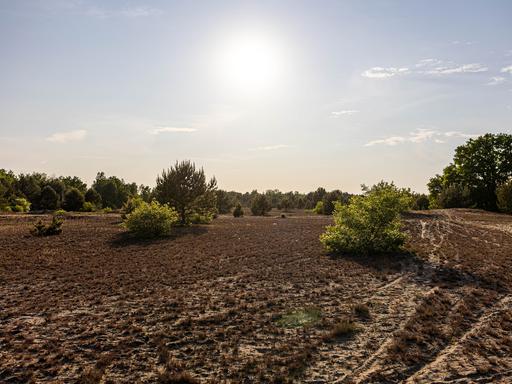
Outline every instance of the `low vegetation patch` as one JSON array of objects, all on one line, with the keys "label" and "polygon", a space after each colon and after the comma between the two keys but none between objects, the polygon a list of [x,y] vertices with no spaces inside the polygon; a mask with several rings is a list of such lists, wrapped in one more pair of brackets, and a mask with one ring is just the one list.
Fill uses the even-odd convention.
[{"label": "low vegetation patch", "polygon": [[278,326],[286,328],[292,328],[308,326],[318,322],[321,318],[321,309],[313,307],[308,307],[310,308],[306,308],[289,312],[280,316],[276,322]]},{"label": "low vegetation patch", "polygon": [[360,331],[360,327],[352,321],[347,319],[343,319],[334,325],[331,330],[328,334],[326,338],[327,340],[341,338],[345,337],[349,337]]},{"label": "low vegetation patch", "polygon": [[151,238],[169,235],[173,226],[177,224],[179,220],[179,215],[174,209],[156,202],[150,203],[143,203],[133,210],[133,212],[128,215],[124,222],[125,227],[135,236],[141,238]]},{"label": "low vegetation patch", "polygon": [[35,236],[46,236],[59,235],[62,231],[63,219],[56,216],[54,216],[50,224],[46,225],[40,220],[35,224],[31,232]]}]

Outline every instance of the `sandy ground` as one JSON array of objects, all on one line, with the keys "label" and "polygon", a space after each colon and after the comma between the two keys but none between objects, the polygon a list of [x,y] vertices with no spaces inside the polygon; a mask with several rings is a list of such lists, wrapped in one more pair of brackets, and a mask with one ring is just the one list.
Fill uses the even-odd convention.
[{"label": "sandy ground", "polygon": [[[447,210],[406,214],[404,224],[409,236],[406,254],[372,257],[328,256],[317,239],[331,218],[314,216],[219,218],[212,225],[178,229],[172,237],[154,241],[136,241],[126,236],[117,215],[78,215],[67,218],[62,235],[45,238],[32,237],[28,232],[38,217],[27,215],[0,215],[0,383],[50,382],[55,383],[131,383],[176,382],[181,373],[183,382],[228,383],[275,382],[336,383],[435,383],[512,382],[512,217],[472,210]],[[284,326],[280,320],[288,313],[314,307],[320,314],[318,320],[299,327]],[[342,319],[357,325],[357,333],[334,337],[332,331]],[[358,315],[353,309],[358,303],[369,308],[369,316]]]}]

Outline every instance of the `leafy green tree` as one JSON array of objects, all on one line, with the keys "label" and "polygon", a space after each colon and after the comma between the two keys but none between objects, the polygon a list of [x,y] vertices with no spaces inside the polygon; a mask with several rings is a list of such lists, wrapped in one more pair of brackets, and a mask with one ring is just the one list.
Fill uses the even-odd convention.
[{"label": "leafy green tree", "polygon": [[507,182],[502,184],[498,187],[496,192],[497,196],[497,204],[500,211],[507,213],[512,213],[512,178]]},{"label": "leafy green tree", "polygon": [[17,181],[17,189],[31,204],[34,210],[40,209],[39,203],[41,191],[43,186],[47,183],[47,175],[40,173],[33,173],[31,174],[19,174]]},{"label": "leafy green tree", "polygon": [[103,206],[115,209],[121,208],[128,198],[137,194],[137,185],[134,183],[129,184],[124,182],[124,180],[113,176],[107,178],[103,172],[99,172],[92,186],[101,196]]},{"label": "leafy green tree", "polygon": [[153,196],[152,190],[151,187],[141,184],[138,188],[138,193],[142,200],[146,202],[150,202],[152,200]]},{"label": "leafy green tree", "polygon": [[84,196],[78,189],[74,188],[70,188],[66,193],[64,198],[63,207],[66,211],[78,211],[82,210],[83,205],[85,201]]},{"label": "leafy green tree", "polygon": [[80,179],[79,177],[75,176],[68,176],[64,177],[59,177],[59,179],[58,180],[62,182],[66,187],[66,189],[75,188],[81,192],[83,194],[85,194],[87,190],[87,184]]},{"label": "leafy green tree", "polygon": [[264,194],[258,194],[253,200],[251,204],[251,211],[253,215],[258,216],[263,216],[269,212],[272,208],[272,206],[270,202]]},{"label": "leafy green tree", "polygon": [[373,252],[389,252],[399,250],[405,240],[405,235],[401,230],[401,213],[409,208],[411,204],[411,197],[409,193],[396,187],[393,183],[381,182],[371,188],[363,189],[365,195],[353,196],[349,204],[336,203],[336,207],[333,215],[335,224],[327,227],[326,232],[320,236],[320,240],[329,251],[367,254]]},{"label": "leafy green tree", "polygon": [[478,209],[497,210],[497,198],[496,193],[497,187],[507,181],[512,175],[512,134],[486,134],[477,138],[468,140],[465,144],[456,148],[453,162],[443,170],[443,175],[437,175],[431,179],[428,185],[431,196],[431,200],[435,203],[443,190],[449,188],[451,195],[454,189],[453,185],[459,185],[469,190],[470,203],[465,205],[475,205]]},{"label": "leafy green tree", "polygon": [[87,202],[93,204],[95,208],[99,208],[98,209],[102,207],[102,199],[100,194],[93,188],[89,188],[86,192],[84,198],[86,203]]},{"label": "leafy green tree", "polygon": [[177,162],[167,170],[163,170],[162,174],[157,177],[156,186],[154,191],[156,199],[163,204],[167,203],[176,209],[180,217],[180,221],[182,225],[186,225],[193,214],[198,213],[201,215],[212,214],[216,211],[216,198],[215,193],[217,186],[216,180],[213,176],[207,183],[203,168],[196,169],[195,164],[189,161]]},{"label": "leafy green tree", "polygon": [[425,210],[429,209],[430,202],[429,197],[425,194],[420,194],[414,193],[416,194],[412,194],[413,201],[412,204],[411,209],[416,210]]},{"label": "leafy green tree", "polygon": [[230,212],[234,205],[234,200],[231,195],[227,192],[220,189],[216,191],[216,199],[217,209],[218,213],[222,214],[226,214]]},{"label": "leafy green tree", "polygon": [[40,197],[40,205],[41,209],[48,210],[54,210],[58,208],[59,204],[59,196],[55,190],[49,185],[47,185],[42,189]]},{"label": "leafy green tree", "polygon": [[313,210],[315,214],[323,215],[324,213],[324,202],[322,201],[318,201],[315,206]]},{"label": "leafy green tree", "polygon": [[439,194],[437,198],[437,207],[444,208],[466,208],[472,206],[472,202],[471,195],[469,188],[460,183],[453,183],[443,188],[443,190]]},{"label": "leafy green tree", "polygon": [[3,169],[0,169],[0,211],[5,211],[12,210],[12,206],[17,195],[16,184],[16,176],[11,171],[7,171]]}]

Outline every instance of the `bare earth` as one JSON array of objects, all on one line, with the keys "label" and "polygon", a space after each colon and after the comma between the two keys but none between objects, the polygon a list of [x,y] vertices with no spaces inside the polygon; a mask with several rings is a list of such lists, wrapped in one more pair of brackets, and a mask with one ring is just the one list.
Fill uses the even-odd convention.
[{"label": "bare earth", "polygon": [[[512,217],[468,209],[407,213],[404,224],[410,235],[407,247],[410,254],[370,257],[334,256],[325,253],[317,238],[332,218],[295,215],[283,219],[276,217],[217,218],[212,225],[178,229],[173,237],[154,241],[136,241],[125,236],[118,215],[78,215],[66,219],[61,236],[42,238],[33,237],[28,232],[38,217],[27,215],[0,215],[0,383],[50,382],[55,383],[155,383],[190,382],[213,383],[292,382],[317,383],[512,383]],[[291,311],[314,307],[321,312],[320,320],[305,326],[286,327],[278,320]],[[332,328],[344,318],[354,322],[360,331],[344,337],[332,336]],[[367,304],[371,315],[365,318],[354,313],[354,304]]]}]

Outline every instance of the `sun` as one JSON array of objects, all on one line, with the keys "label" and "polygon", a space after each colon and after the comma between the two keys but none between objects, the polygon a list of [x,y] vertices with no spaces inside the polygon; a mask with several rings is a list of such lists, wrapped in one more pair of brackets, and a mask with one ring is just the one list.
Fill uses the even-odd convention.
[{"label": "sun", "polygon": [[238,36],[234,36],[228,39],[220,51],[219,70],[224,85],[238,92],[253,93],[259,93],[263,91],[271,89],[279,80],[282,70],[282,62],[279,51],[271,39],[267,36],[255,34],[243,34]]}]

